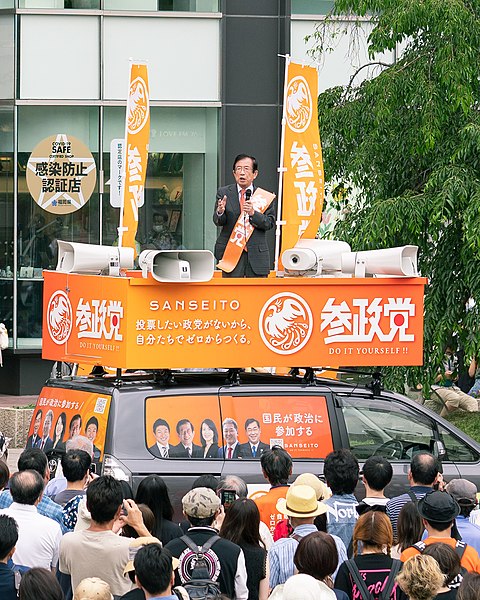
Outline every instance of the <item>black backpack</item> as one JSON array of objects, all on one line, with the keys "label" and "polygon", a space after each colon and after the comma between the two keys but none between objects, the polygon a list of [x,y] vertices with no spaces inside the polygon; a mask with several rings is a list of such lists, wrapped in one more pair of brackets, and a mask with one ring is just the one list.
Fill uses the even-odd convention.
[{"label": "black backpack", "polygon": [[402,564],[400,560],[393,559],[392,566],[383,590],[380,594],[373,595],[368,589],[354,560],[351,559],[345,562],[345,563],[352,578],[357,588],[361,600],[389,600],[391,594],[396,581],[396,577],[400,570]]},{"label": "black backpack", "polygon": [[[458,589],[458,588],[463,580],[464,575],[467,573],[467,569],[461,566],[460,573],[447,585],[451,589]],[[461,561],[468,545],[464,542],[460,540],[456,540],[455,550]],[[420,541],[410,547],[417,549],[422,555],[427,545],[422,541]]]},{"label": "black backpack", "polygon": [[[205,555],[210,549],[220,538],[217,534],[208,539],[205,544],[200,548],[187,534],[180,538],[195,554],[195,562],[190,575],[190,580],[185,583],[181,586],[188,594],[190,600],[211,600],[222,594],[218,583],[210,579],[210,574],[207,561]],[[174,590],[179,599],[183,597],[180,591]]]}]

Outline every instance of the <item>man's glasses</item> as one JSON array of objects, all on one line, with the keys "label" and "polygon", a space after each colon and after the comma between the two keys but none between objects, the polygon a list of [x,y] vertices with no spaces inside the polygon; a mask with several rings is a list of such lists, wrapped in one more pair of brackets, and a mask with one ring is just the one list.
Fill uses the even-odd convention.
[{"label": "man's glasses", "polygon": [[245,166],[247,167],[238,166],[236,167],[235,167],[234,171],[238,173],[243,172],[247,172],[245,173],[252,172],[253,172],[253,169],[251,167]]}]

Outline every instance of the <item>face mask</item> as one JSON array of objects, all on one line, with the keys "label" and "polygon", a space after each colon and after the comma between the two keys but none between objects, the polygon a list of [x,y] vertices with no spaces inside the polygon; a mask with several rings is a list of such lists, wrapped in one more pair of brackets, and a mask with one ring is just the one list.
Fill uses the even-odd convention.
[{"label": "face mask", "polygon": [[153,227],[153,231],[157,232],[157,233],[162,231],[163,227],[160,225],[154,225]]}]

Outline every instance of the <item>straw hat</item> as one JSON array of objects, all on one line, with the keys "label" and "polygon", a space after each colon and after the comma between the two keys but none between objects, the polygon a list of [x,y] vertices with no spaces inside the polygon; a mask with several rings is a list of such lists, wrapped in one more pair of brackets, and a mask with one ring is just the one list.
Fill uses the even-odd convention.
[{"label": "straw hat", "polygon": [[109,584],[97,577],[93,577],[84,579],[79,583],[74,592],[73,600],[113,600],[113,596],[111,593]]},{"label": "straw hat", "polygon": [[324,500],[330,498],[332,494],[328,487],[313,473],[301,473],[295,480],[292,485],[294,486],[299,485],[307,485],[313,488],[316,494],[317,500]]},{"label": "straw hat", "polygon": [[311,486],[305,485],[294,485],[289,488],[286,495],[286,498],[282,498],[277,501],[276,507],[279,512],[287,516],[302,518],[314,517],[327,512],[327,507],[322,503],[317,501],[316,492]]}]

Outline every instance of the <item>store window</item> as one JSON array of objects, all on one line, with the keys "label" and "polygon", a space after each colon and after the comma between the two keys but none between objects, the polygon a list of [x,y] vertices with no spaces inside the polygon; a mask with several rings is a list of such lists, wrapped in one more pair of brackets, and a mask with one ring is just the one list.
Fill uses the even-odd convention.
[{"label": "store window", "polygon": [[333,10],[334,6],[334,0],[292,0],[291,9],[292,14],[301,14],[306,15],[310,14],[317,15],[327,15]]},{"label": "store window", "polygon": [[101,0],[26,0],[19,0],[19,8],[52,9],[83,9],[96,10],[100,9]]}]

